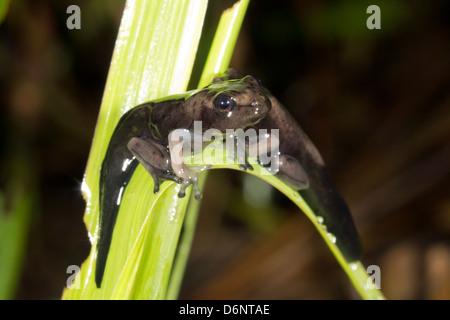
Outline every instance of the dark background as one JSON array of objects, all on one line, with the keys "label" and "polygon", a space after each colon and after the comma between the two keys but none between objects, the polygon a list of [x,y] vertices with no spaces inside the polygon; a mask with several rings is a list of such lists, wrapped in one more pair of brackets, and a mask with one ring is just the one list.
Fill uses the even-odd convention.
[{"label": "dark background", "polygon": [[[253,0],[250,4],[231,65],[244,73],[256,75],[287,107],[320,150],[340,190],[351,208],[364,245],[363,265],[378,265],[381,270],[381,289],[390,299],[450,299],[450,3],[444,0],[426,1],[327,1],[323,0],[285,1]],[[79,190],[88,156],[124,1],[34,1],[14,0],[0,28],[0,184],[5,208],[10,207],[16,192],[33,199],[33,209],[27,229],[25,256],[15,299],[59,299],[66,282],[68,265],[80,265],[88,255],[90,245],[83,222],[84,203]],[[192,299],[345,299],[358,297],[344,273],[312,225],[298,209],[275,190],[241,173],[212,170],[204,194],[198,227],[180,298]],[[233,2],[210,0],[192,85],[196,83],[221,11]],[[68,30],[66,9],[69,4],[80,5],[82,17],[82,30]],[[372,3],[381,7],[381,30],[368,30],[366,9]]]}]

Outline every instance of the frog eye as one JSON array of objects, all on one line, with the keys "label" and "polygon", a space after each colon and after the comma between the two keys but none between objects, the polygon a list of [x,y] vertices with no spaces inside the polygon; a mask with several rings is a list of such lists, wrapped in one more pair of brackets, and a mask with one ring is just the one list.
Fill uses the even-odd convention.
[{"label": "frog eye", "polygon": [[261,88],[262,86],[262,81],[258,78],[254,76],[253,76],[256,81]]},{"label": "frog eye", "polygon": [[224,94],[220,94],[215,97],[214,101],[214,105],[216,110],[221,113],[226,113],[231,111],[235,108],[236,104],[236,102],[234,98],[228,95]]},{"label": "frog eye", "polygon": [[253,86],[254,85],[259,85],[257,86],[262,87],[262,83],[260,79],[254,76],[249,75],[244,78],[244,82],[248,84],[249,85]]}]

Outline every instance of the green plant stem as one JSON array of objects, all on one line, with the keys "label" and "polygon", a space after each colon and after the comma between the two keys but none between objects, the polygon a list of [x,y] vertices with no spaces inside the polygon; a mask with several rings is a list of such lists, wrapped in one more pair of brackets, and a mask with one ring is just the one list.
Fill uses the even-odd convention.
[{"label": "green plant stem", "polygon": [[[269,183],[285,195],[298,206],[300,210],[304,212],[309,219],[314,225],[349,278],[354,287],[363,299],[374,300],[381,300],[385,299],[381,291],[374,286],[370,277],[363,266],[360,261],[349,261],[345,259],[338,246],[339,240],[333,235],[327,232],[327,227],[321,223],[321,222],[301,196],[298,191],[277,178],[276,176],[271,174],[257,163],[255,159],[249,159],[253,167],[253,171],[243,171],[254,175],[264,180]],[[232,164],[224,163],[224,159],[223,155],[226,154],[226,148],[222,146],[223,154],[216,158],[208,152],[197,155],[192,160],[193,165],[212,165],[214,169],[232,169],[242,171],[239,166],[237,163]],[[216,141],[212,143],[222,143]]]}]

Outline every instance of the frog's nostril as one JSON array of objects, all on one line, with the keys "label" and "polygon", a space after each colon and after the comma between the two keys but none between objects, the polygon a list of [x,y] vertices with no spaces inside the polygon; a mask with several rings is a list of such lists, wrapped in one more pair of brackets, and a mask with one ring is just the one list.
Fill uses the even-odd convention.
[{"label": "frog's nostril", "polygon": [[258,101],[254,100],[253,100],[251,104],[251,106],[256,107],[259,105]]}]

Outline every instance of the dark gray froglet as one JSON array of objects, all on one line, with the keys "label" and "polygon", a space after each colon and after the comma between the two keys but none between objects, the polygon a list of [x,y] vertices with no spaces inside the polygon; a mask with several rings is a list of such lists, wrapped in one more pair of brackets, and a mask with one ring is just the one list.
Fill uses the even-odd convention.
[{"label": "dark gray froglet", "polygon": [[182,129],[193,130],[194,121],[202,121],[203,130],[214,128],[224,133],[227,129],[244,129],[257,123],[268,114],[271,108],[271,104],[258,79],[250,75],[242,78],[225,81],[217,81],[204,88],[187,92],[183,94],[172,96],[142,104],[131,109],[122,116],[113,133],[101,168],[100,181],[100,229],[95,277],[97,287],[101,286],[105,267],[120,204],[125,188],[138,164],[142,164],[152,177],[154,181],[154,193],[158,192],[161,181],[170,180],[183,184],[179,196],[183,197],[186,187],[193,184],[196,198],[200,197],[195,172],[189,172],[189,167],[183,166],[183,174],[175,173],[171,164],[168,140],[169,134],[176,129]]},{"label": "dark gray froglet", "polygon": [[[181,166],[181,170],[174,170],[175,166],[171,162],[168,137],[176,129],[186,129],[192,132],[194,121],[202,121],[203,131],[214,128],[224,132],[228,129],[245,129],[249,127],[279,130],[279,152],[277,177],[299,190],[300,194],[317,216],[321,216],[321,222],[336,239],[336,244],[348,261],[354,261],[360,258],[362,250],[360,240],[347,205],[335,186],[321,156],[315,146],[288,112],[281,104],[261,83],[257,78],[251,76],[241,77],[236,70],[229,70],[225,75],[215,78],[213,83],[202,89],[190,91],[184,94],[157,100],[135,107],[122,116],[113,134],[102,165],[100,183],[100,234],[95,277],[97,288],[101,285],[115,223],[123,192],[137,165],[141,163],[154,179],[154,192],[158,193],[161,180],[171,180],[183,185],[178,196],[183,197],[187,186],[193,185],[196,198],[200,197],[195,173],[185,166]],[[251,168],[246,159],[242,169]]]}]

